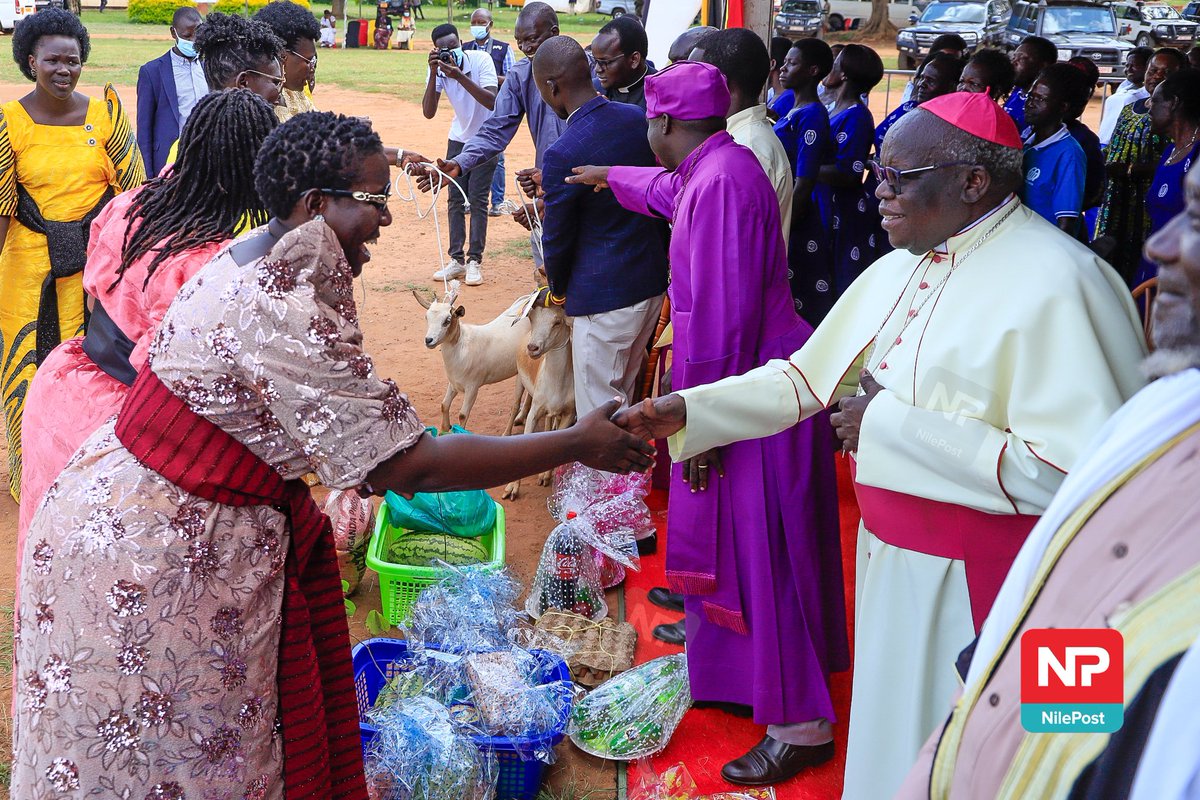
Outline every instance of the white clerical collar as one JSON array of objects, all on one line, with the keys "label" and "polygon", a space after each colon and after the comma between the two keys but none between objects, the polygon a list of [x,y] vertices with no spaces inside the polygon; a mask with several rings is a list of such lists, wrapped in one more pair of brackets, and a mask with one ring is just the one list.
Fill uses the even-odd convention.
[{"label": "white clerical collar", "polygon": [[951,240],[961,237],[969,233],[1000,213],[1012,203],[1019,202],[1015,193],[1010,193],[1001,203],[950,237],[944,242],[933,248],[932,252],[936,254],[945,255],[949,253]]},{"label": "white clerical collar", "polygon": [[1036,132],[1031,132],[1029,136],[1025,139],[1024,144],[1027,149],[1040,150],[1071,135],[1065,124],[1054,134],[1039,144],[1033,143],[1036,136]]},{"label": "white clerical collar", "polygon": [[633,87],[640,83],[645,78],[648,71],[648,67],[644,67],[642,74],[634,81],[625,87],[618,87],[618,92],[623,93],[629,93]]}]

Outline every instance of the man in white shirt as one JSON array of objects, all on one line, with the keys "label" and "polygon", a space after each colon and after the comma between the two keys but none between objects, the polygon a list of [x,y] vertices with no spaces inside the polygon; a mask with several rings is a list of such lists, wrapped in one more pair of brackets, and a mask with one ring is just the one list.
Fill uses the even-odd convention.
[{"label": "man in white shirt", "polygon": [[1102,146],[1107,146],[1112,136],[1122,109],[1125,106],[1150,96],[1143,86],[1145,74],[1154,50],[1147,47],[1137,47],[1127,55],[1125,65],[1125,78],[1112,95],[1104,100],[1101,120],[1097,133]]},{"label": "man in white shirt", "polygon": [[[422,106],[426,119],[435,117],[442,91],[446,93],[455,112],[448,136],[447,160],[454,160],[493,112],[498,85],[498,77],[491,55],[482,51],[463,51],[456,26],[443,23],[434,29],[431,36],[434,46],[429,55],[429,74]],[[488,220],[488,196],[497,159],[493,157],[464,172],[454,180],[463,192],[451,186],[447,186],[450,238],[450,263],[432,276],[438,280],[464,277],[467,285],[473,286],[483,284],[481,265],[485,246]],[[470,236],[464,264],[464,245],[467,239],[463,191],[469,199],[471,214]]]}]

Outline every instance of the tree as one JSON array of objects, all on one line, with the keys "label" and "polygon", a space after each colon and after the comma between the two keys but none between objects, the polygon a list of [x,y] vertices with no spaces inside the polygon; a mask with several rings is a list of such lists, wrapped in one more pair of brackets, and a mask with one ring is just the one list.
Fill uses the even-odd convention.
[{"label": "tree", "polygon": [[345,15],[345,6],[346,0],[332,0],[332,12],[335,18],[342,19]]},{"label": "tree", "polygon": [[863,37],[884,36],[894,36],[898,30],[896,26],[891,23],[889,17],[889,0],[872,0],[871,14],[866,23],[859,27],[858,34]]}]

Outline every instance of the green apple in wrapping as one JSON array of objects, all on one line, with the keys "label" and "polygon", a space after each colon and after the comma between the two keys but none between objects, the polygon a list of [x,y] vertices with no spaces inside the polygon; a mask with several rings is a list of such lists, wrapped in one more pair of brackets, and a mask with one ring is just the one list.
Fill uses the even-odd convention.
[{"label": "green apple in wrapping", "polygon": [[678,654],[653,660],[608,680],[575,705],[568,729],[569,736],[580,749],[603,758],[618,760],[630,760],[650,756],[664,749],[691,703],[685,654]]}]

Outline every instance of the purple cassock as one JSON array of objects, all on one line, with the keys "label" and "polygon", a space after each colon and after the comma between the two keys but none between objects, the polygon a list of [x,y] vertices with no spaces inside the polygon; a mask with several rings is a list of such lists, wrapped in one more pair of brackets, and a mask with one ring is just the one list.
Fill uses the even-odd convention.
[{"label": "purple cassock", "polygon": [[[693,694],[696,700],[732,702],[752,706],[758,724],[791,724],[835,717],[828,687],[828,673],[849,668],[838,517],[833,433],[825,413],[776,435],[721,447],[724,479],[711,469],[707,491],[691,493],[683,482],[682,464],[673,465],[668,517],[667,572],[672,588],[685,594],[688,660]],[[722,131],[709,138],[671,173],[652,168],[612,167],[607,182],[626,209],[672,219],[670,296],[674,329],[673,388],[683,389],[740,374],[774,359],[786,358],[802,347],[813,329],[794,312],[776,195],[755,155]]]}]

